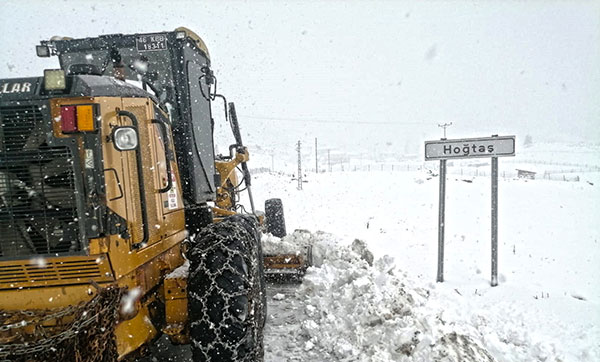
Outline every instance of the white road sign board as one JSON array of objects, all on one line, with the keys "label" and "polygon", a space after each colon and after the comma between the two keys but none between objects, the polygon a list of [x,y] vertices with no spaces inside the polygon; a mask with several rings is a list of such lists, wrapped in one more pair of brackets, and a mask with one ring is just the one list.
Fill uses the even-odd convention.
[{"label": "white road sign board", "polygon": [[473,138],[425,141],[425,160],[460,159],[469,158],[492,157],[515,156],[515,136],[497,136],[495,137]]}]

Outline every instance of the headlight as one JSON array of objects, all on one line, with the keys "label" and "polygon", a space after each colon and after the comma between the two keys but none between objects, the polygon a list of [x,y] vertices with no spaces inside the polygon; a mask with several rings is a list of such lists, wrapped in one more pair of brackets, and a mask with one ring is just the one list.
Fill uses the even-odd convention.
[{"label": "headlight", "polygon": [[136,149],[138,146],[138,139],[137,132],[135,128],[130,126],[126,126],[122,127],[114,128],[113,135],[113,141],[116,149],[120,151],[127,151]]},{"label": "headlight", "polygon": [[66,81],[65,72],[59,68],[55,70],[44,70],[44,86],[46,90],[64,90],[66,87]]},{"label": "headlight", "polygon": [[50,49],[48,46],[44,45],[39,45],[37,46],[36,47],[36,53],[38,57],[50,57],[51,55]]}]

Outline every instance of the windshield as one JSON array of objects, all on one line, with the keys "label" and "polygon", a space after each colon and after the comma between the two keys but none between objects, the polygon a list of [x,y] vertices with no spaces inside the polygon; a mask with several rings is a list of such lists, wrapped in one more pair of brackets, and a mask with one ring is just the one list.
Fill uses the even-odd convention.
[{"label": "windshield", "polygon": [[[140,52],[134,47],[120,47],[116,49],[122,60],[125,67],[125,76],[127,80],[137,81],[141,81],[143,74],[145,80],[149,81],[159,92],[168,87],[172,87],[174,82],[172,74],[173,74],[169,55],[165,56],[164,52],[169,52],[169,50],[147,51]],[[111,60],[111,51],[107,47],[99,50],[62,51],[59,55],[61,66],[64,70],[68,71],[73,64],[91,64],[95,66],[106,75],[112,74],[113,70],[113,63]]]}]

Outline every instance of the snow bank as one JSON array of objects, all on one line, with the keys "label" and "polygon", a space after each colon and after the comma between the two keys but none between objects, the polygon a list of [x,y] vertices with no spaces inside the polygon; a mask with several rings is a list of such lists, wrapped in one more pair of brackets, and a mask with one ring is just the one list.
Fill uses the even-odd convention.
[{"label": "snow bank", "polygon": [[289,235],[282,239],[281,239],[270,234],[263,234],[262,241],[264,255],[292,254],[299,254],[310,245],[312,245],[313,236],[309,231],[303,230],[296,230],[294,233]]},{"label": "snow bank", "polygon": [[266,235],[263,240],[266,248],[272,251],[289,251],[311,245],[314,251],[315,265],[309,269],[301,285],[284,297],[289,309],[295,310],[298,329],[290,330],[297,346],[308,358],[336,361],[530,361],[594,361],[598,356],[598,348],[591,345],[582,353],[564,350],[562,342],[527,329],[525,311],[511,303],[496,310],[483,310],[471,303],[457,291],[454,298],[439,290],[437,284],[427,284],[410,278],[396,267],[393,258],[386,256],[374,260],[364,241],[356,240],[348,246],[328,233],[299,231],[282,239]]},{"label": "snow bank", "polygon": [[446,326],[441,314],[431,313],[426,309],[429,291],[416,285],[396,269],[392,258],[386,257],[375,260],[371,267],[372,256],[363,241],[355,240],[352,246],[340,246],[330,234],[322,233],[297,232],[278,242],[271,235],[265,238],[266,249],[296,245],[312,245],[317,266],[310,268],[294,297],[301,301],[303,315],[298,336],[305,351],[318,350],[330,360],[345,361],[495,361],[482,345],[479,336],[465,335]]}]

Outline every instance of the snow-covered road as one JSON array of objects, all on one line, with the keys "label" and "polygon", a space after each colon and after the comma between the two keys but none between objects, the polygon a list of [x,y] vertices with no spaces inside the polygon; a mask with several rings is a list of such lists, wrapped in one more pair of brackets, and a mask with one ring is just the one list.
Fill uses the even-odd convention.
[{"label": "snow-covered road", "polygon": [[[266,362],[307,361],[492,361],[507,362],[534,361],[600,361],[600,256],[598,219],[600,215],[600,173],[582,173],[578,182],[500,178],[499,261],[500,286],[490,287],[489,177],[462,177],[451,173],[448,177],[445,283],[435,283],[437,248],[437,178],[422,170],[407,172],[339,172],[307,176],[303,191],[299,191],[291,177],[278,174],[255,174],[255,197],[259,206],[266,198],[283,198],[288,230],[303,229],[311,231],[291,234],[283,242],[295,244],[312,243],[317,266],[309,269],[302,285],[272,286],[268,289],[269,308],[265,339],[265,358]],[[364,257],[364,251],[351,247],[359,239],[376,257],[371,267]],[[185,361],[186,354],[170,352],[155,360]],[[539,158],[538,168],[546,162],[550,168],[555,160]],[[515,163],[500,163],[501,170],[509,170]],[[595,165],[598,161],[591,158],[578,162]],[[275,238],[265,237],[266,244],[281,242]],[[531,161],[535,153],[522,156]],[[569,157],[569,152],[560,152],[561,157]],[[573,151],[573,157],[580,157],[582,153]],[[576,162],[565,158],[559,162]],[[519,167],[529,167],[524,161]]]},{"label": "snow-covered road", "polygon": [[[269,283],[267,287],[268,309],[268,320],[265,329],[265,361],[299,361],[305,361],[309,358],[314,361],[327,361],[326,355],[317,351],[305,351],[303,344],[299,344],[295,337],[299,330],[299,326],[304,318],[302,311],[304,310],[302,305],[303,301],[296,296],[296,292],[300,285],[296,283],[284,284],[275,284]],[[192,362],[191,350],[188,345],[178,346],[172,345],[164,335],[150,348],[146,357],[138,360],[138,362]]]}]

